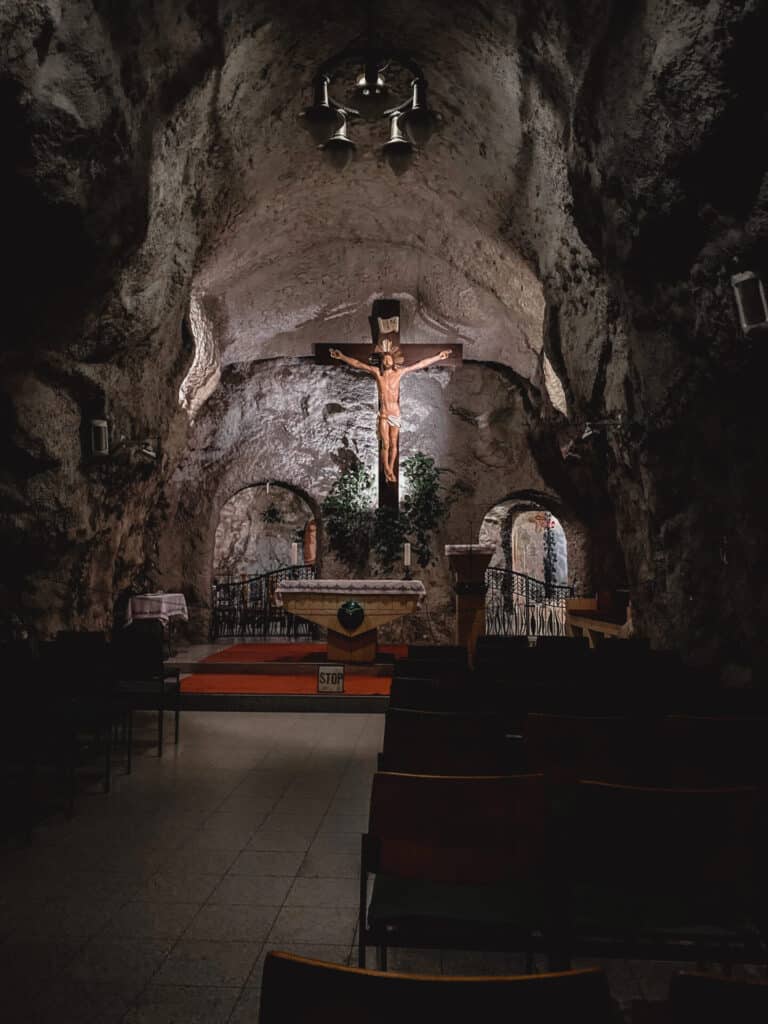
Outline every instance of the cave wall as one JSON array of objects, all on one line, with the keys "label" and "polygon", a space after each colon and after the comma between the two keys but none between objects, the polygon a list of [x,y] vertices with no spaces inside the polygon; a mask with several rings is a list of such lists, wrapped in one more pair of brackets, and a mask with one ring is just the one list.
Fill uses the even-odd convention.
[{"label": "cave wall", "polygon": [[637,627],[657,645],[679,648],[694,662],[720,662],[726,678],[753,662],[760,673],[768,652],[761,620],[765,589],[758,566],[765,560],[765,532],[761,523],[767,464],[758,413],[765,369],[760,339],[741,336],[729,279],[736,258],[765,274],[768,189],[760,45],[768,30],[768,10],[763,3],[655,3],[603,6],[598,42],[584,70],[573,109],[567,154],[572,213],[578,236],[560,262],[542,268],[550,311],[548,344],[570,383],[575,413],[586,419],[623,413],[624,423],[595,438],[591,454],[596,472],[604,475],[626,561]]},{"label": "cave wall", "polygon": [[[164,482],[174,456],[178,385],[192,357],[191,337],[181,329],[197,252],[215,196],[205,184],[209,154],[216,141],[209,110],[216,91],[218,58],[209,20],[199,10],[177,11],[174,5],[127,5],[94,3],[10,2],[0,12],[3,39],[9,42],[0,67],[0,99],[9,141],[1,165],[8,296],[2,344],[0,532],[8,557],[2,570],[5,591],[43,635],[68,627],[100,629],[110,626],[113,602],[126,587],[147,585],[156,559],[155,523],[162,514]],[[92,416],[109,420],[112,454],[105,460],[90,459],[87,423]],[[148,437],[160,438],[160,458],[149,462],[136,454],[133,442]]]},{"label": "cave wall", "polygon": [[[342,367],[318,365],[307,359],[278,359],[224,370],[219,390],[209,399],[191,431],[189,449],[170,483],[167,525],[161,543],[160,581],[166,589],[185,588],[194,610],[193,631],[203,636],[207,625],[215,530],[224,504],[242,488],[267,479],[296,491],[316,512],[343,470],[358,461],[373,469],[377,461],[376,392],[372,379]],[[504,368],[467,362],[458,369],[432,368],[407,377],[402,384],[401,459],[418,449],[435,459],[442,472],[443,489],[451,504],[447,520],[433,543],[433,565],[414,571],[428,586],[431,618],[440,637],[451,634],[453,598],[443,548],[446,543],[464,543],[477,536],[484,512],[514,490],[536,491],[546,495],[546,487],[526,439],[535,414],[522,385]],[[348,576],[351,570],[339,563],[325,541],[321,511],[318,515],[319,551],[325,577]],[[365,571],[379,575],[382,570],[372,557]]]},{"label": "cave wall", "polygon": [[312,511],[300,497],[286,488],[278,486],[257,486],[247,487],[233,495],[221,508],[214,538],[213,571],[215,576],[260,575],[291,564],[292,544],[298,544],[299,564],[304,560],[303,543],[306,526],[313,517]]},{"label": "cave wall", "polygon": [[[10,255],[2,351],[0,521],[5,585],[45,633],[66,625],[102,627],[119,592],[160,576],[202,595],[206,590],[189,561],[170,569],[168,531],[191,529],[190,551],[204,551],[211,528],[178,499],[181,482],[211,490],[210,513],[239,480],[256,479],[256,457],[242,442],[219,465],[201,452],[201,439],[177,403],[178,387],[192,360],[192,338],[183,324],[195,286],[240,297],[244,313],[278,284],[280,254],[296,233],[276,193],[307,211],[298,227],[300,253],[281,299],[302,313],[290,323],[290,341],[310,341],[315,323],[343,325],[348,302],[358,314],[365,292],[332,307],[333,286],[364,254],[402,238],[429,264],[426,301],[416,279],[403,289],[436,333],[472,334],[472,309],[482,310],[498,358],[530,376],[528,431],[539,488],[557,494],[591,526],[595,582],[629,582],[638,629],[655,643],[730,666],[766,661],[763,503],[766,469],[762,438],[763,346],[738,330],[729,280],[733,258],[765,274],[768,231],[762,71],[768,12],[760,0],[651,0],[631,5],[615,0],[519,0],[506,6],[382,3],[378,17],[426,67],[443,122],[410,175],[393,176],[374,155],[339,173],[317,162],[308,141],[294,163],[285,144],[316,59],[348,43],[357,12],[349,3],[214,3],[9,0],[1,9],[0,99],[6,144],[0,163],[6,247]],[[114,450],[124,438],[160,437],[160,459],[148,464],[126,446],[102,463],[84,458],[83,425],[94,414],[109,418]],[[532,331],[538,314],[523,267],[542,284],[546,301],[544,348],[564,387],[569,417],[552,408],[536,374],[541,362]],[[560,463],[553,453],[578,437],[586,420],[624,418]],[[248,353],[231,348],[243,335],[226,330],[235,307],[225,308],[216,326],[231,350],[229,373],[249,375]],[[356,187],[385,173],[389,200],[348,203]],[[331,470],[311,480],[306,455],[297,452],[295,475],[321,496]],[[284,322],[270,310],[259,310],[264,344],[284,333]],[[208,398],[231,435],[242,412],[216,404],[227,389]],[[466,322],[446,326],[441,317],[465,293]],[[493,310],[511,310],[509,358]],[[245,284],[251,250],[258,255],[253,287]],[[457,273],[442,290],[440,260]],[[462,418],[438,403],[445,426]],[[196,460],[203,477],[186,472]]]}]

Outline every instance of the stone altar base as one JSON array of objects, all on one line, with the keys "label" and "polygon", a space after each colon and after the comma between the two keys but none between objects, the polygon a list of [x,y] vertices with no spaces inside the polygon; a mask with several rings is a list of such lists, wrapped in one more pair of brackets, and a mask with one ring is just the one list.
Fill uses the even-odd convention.
[{"label": "stone altar base", "polygon": [[288,612],[328,630],[328,660],[354,664],[374,662],[377,651],[377,628],[417,610],[425,596],[424,583],[416,580],[286,580],[278,584],[275,592],[277,600],[282,603]]},{"label": "stone altar base", "polygon": [[371,663],[375,661],[378,649],[377,640],[377,630],[373,629],[351,637],[345,635],[329,629],[327,639],[327,658],[329,662]]}]

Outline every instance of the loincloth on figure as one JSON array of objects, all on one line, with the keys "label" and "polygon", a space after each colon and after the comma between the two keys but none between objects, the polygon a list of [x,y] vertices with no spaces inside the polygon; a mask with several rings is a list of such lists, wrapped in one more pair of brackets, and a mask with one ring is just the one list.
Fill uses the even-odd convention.
[{"label": "loincloth on figure", "polygon": [[379,413],[379,420],[385,420],[389,425],[397,428],[401,428],[401,417],[389,414]]}]

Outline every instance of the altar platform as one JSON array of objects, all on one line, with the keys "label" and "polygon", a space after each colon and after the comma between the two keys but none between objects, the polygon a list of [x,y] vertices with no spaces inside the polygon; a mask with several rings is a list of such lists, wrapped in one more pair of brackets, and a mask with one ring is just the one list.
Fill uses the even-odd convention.
[{"label": "altar platform", "polygon": [[408,645],[381,645],[377,660],[369,664],[345,663],[345,690],[343,694],[317,692],[317,667],[328,663],[325,644],[321,642],[242,640],[235,643],[204,644],[191,646],[166,662],[169,667],[177,668],[181,674],[182,708],[204,710],[268,710],[373,712],[386,710],[395,659],[408,657]]}]

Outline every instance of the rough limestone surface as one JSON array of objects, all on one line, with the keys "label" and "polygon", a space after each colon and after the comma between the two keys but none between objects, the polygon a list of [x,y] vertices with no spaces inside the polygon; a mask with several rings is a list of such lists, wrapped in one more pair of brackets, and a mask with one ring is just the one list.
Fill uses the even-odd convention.
[{"label": "rough limestone surface", "polygon": [[[767,663],[765,563],[764,339],[740,334],[729,281],[734,262],[766,274],[768,237],[763,68],[768,9],[761,0],[584,0],[512,0],[505,4],[391,0],[374,6],[374,28],[423,66],[436,118],[412,158],[390,162],[381,150],[386,124],[355,124],[355,152],[342,159],[317,149],[317,133],[301,117],[315,69],[364,31],[364,11],[353,1],[139,0],[7,0],[0,10],[0,99],[5,141],[0,166],[7,254],[0,394],[0,537],[4,552],[4,596],[45,634],[63,626],[106,627],[116,598],[129,588],[174,585],[202,603],[208,564],[170,559],[185,530],[190,559],[210,550],[221,502],[281,446],[294,453],[290,476],[311,502],[323,496],[344,450],[372,455],[363,435],[337,425],[371,413],[371,401],[358,383],[322,384],[338,414],[311,405],[278,415],[276,400],[317,341],[361,340],[372,297],[401,297],[406,340],[461,340],[468,358],[509,380],[510,421],[525,405],[527,458],[502,432],[492,457],[480,446],[478,465],[490,479],[536,465],[531,484],[588,526],[594,584],[629,584],[639,633],[737,676]],[[435,436],[482,437],[486,394],[429,377],[408,430],[434,418]],[[476,497],[447,528],[460,540],[504,494],[477,483]],[[88,457],[89,419],[108,419],[113,453],[99,462]],[[159,458],[146,462],[133,442],[159,438]],[[247,380],[264,416],[243,403]],[[609,423],[580,443],[587,422]],[[197,348],[196,370],[178,401]],[[566,413],[546,361],[562,385]]]},{"label": "rough limestone surface", "polygon": [[548,510],[530,511],[524,504],[513,500],[500,503],[488,512],[483,520],[479,536],[480,543],[492,545],[495,550],[489,567],[518,572],[540,581],[546,579],[545,563],[546,555],[544,523],[548,520],[553,520],[552,535],[553,554],[551,560],[553,575],[550,582],[565,586],[571,585],[574,579],[580,581],[579,594],[583,590],[585,567],[580,559],[578,547],[573,553],[576,559],[569,558],[568,538],[562,525]]},{"label": "rough limestone surface", "polygon": [[292,545],[296,544],[297,560],[303,563],[303,539],[306,526],[313,517],[311,509],[297,494],[285,488],[266,485],[247,487],[235,494],[222,506],[214,538],[213,571],[216,576],[229,576],[237,574],[260,575],[292,564]]},{"label": "rough limestone surface", "polygon": [[[225,368],[218,391],[209,399],[191,433],[189,449],[169,483],[170,519],[184,528],[168,532],[161,547],[161,571],[170,588],[192,587],[193,604],[207,604],[214,559],[214,538],[220,519],[233,495],[268,481],[291,490],[318,519],[320,573],[330,579],[350,575],[324,543],[322,502],[345,469],[359,462],[375,470],[377,454],[375,385],[370,377],[341,366],[319,366],[309,359],[252,362],[247,368]],[[445,544],[477,539],[484,512],[516,493],[536,493],[547,499],[546,485],[530,450],[531,413],[516,378],[502,367],[466,362],[460,369],[432,368],[406,377],[401,388],[402,421],[401,457],[421,450],[440,466],[443,492],[450,504],[449,516],[433,542],[433,565],[414,571],[428,586],[430,611],[442,634],[451,631],[452,598],[447,563],[441,554]],[[366,575],[381,573],[373,558],[362,570]]]}]

